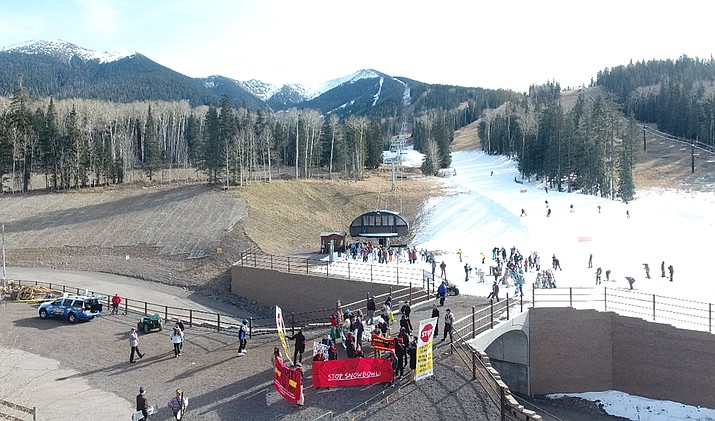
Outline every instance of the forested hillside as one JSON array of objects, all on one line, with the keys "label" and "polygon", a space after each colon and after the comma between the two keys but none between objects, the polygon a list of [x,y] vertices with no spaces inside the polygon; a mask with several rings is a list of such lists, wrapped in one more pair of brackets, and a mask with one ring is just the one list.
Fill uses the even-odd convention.
[{"label": "forested hillside", "polygon": [[676,136],[699,141],[710,147],[715,147],[715,61],[712,57],[706,60],[683,56],[676,60],[661,60],[641,61],[604,70],[598,73],[596,84],[603,86],[615,95],[616,100],[621,103],[626,114],[633,113],[636,119],[644,122],[657,124],[658,129]]}]

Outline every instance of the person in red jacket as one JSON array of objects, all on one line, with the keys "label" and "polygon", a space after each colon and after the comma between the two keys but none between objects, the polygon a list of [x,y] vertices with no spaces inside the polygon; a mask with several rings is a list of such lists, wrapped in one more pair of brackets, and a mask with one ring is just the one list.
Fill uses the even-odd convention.
[{"label": "person in red jacket", "polygon": [[112,310],[111,315],[117,315],[118,313],[119,306],[121,302],[121,299],[118,294],[114,294],[116,295],[111,298]]}]

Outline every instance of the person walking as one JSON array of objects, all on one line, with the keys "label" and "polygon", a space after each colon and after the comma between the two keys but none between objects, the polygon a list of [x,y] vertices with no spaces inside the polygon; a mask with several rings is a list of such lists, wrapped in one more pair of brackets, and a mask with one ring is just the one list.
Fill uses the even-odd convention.
[{"label": "person walking", "polygon": [[441,273],[441,277],[442,279],[446,279],[446,264],[443,260],[440,265]]},{"label": "person walking", "polygon": [[[141,413],[142,417],[140,418],[136,417],[136,421],[143,421],[148,420],[150,407],[149,407],[147,398],[146,397],[146,390],[143,386],[139,388],[139,393],[136,397],[136,411]],[[134,421],[135,417],[132,418]]]},{"label": "person walking", "polygon": [[596,271],[596,285],[600,285],[601,283],[601,278],[602,268],[600,267],[598,267]]},{"label": "person walking", "polygon": [[606,270],[605,273],[606,277],[606,281],[610,281],[610,277],[611,271],[610,269],[608,270]]},{"label": "person walking", "polygon": [[471,268],[468,263],[465,263],[464,267],[465,275],[465,282],[468,282],[469,278],[469,274],[471,270]]},{"label": "person walking", "polygon": [[174,327],[170,335],[171,342],[173,343],[175,358],[181,355],[181,344],[183,341],[184,336],[183,333],[179,327]]},{"label": "person walking", "polygon": [[660,266],[661,272],[661,277],[664,278],[666,277],[665,272],[665,263],[666,262],[662,261]]},{"label": "person walking", "polygon": [[500,300],[498,295],[499,293],[499,287],[496,280],[493,283],[491,292],[490,293],[487,298],[491,303],[493,299],[496,299],[498,303],[499,299]]},{"label": "person walking", "polygon": [[458,251],[459,258],[460,264],[462,261],[462,250],[460,247]]},{"label": "person walking", "polygon": [[437,318],[437,323],[435,323],[435,328],[434,337],[438,337],[439,335],[439,322],[438,324],[440,314],[439,310],[436,304],[433,304],[432,312],[431,317],[433,318]]},{"label": "person walking", "polygon": [[527,212],[526,214],[524,207],[523,209],[522,207],[520,217],[524,217],[527,216]]},{"label": "person walking", "polygon": [[181,389],[176,389],[175,395],[176,396],[169,400],[167,406],[172,412],[176,420],[180,420],[182,419],[188,405],[188,400]]},{"label": "person walking", "polygon": [[593,258],[592,254],[589,254],[588,264],[588,268],[592,268],[592,256]]},{"label": "person walking", "polygon": [[438,288],[437,293],[438,296],[440,300],[440,306],[444,306],[444,303],[446,295],[446,286],[444,281],[442,281],[442,282]]},{"label": "person walking", "polygon": [[239,343],[238,356],[244,356],[247,351],[246,348],[247,343],[248,323],[248,319],[243,319],[239,331]]},{"label": "person walking", "polygon": [[120,295],[116,294],[112,297],[111,302],[112,308],[111,315],[117,315],[121,301]]},{"label": "person walking", "polygon": [[646,273],[646,279],[651,279],[650,274],[650,269],[648,263],[644,263],[643,265]]},{"label": "person walking", "polygon": [[552,211],[550,207],[547,211],[547,215],[545,216],[550,217]]},{"label": "person walking", "polygon": [[286,336],[290,340],[295,340],[294,351],[294,355],[293,362],[294,364],[298,363],[302,363],[302,356],[305,351],[306,339],[302,332],[302,329],[299,329],[295,334],[291,336]]},{"label": "person walking", "polygon": [[138,337],[135,326],[130,329],[130,336],[129,340],[131,349],[130,358],[130,363],[134,363],[136,362],[134,358],[135,354],[141,359],[144,354],[140,352],[138,344]]},{"label": "person walking", "polygon": [[450,337],[450,342],[453,342],[453,339],[452,326],[455,320],[450,308],[448,308],[447,310],[446,308],[446,313],[444,319],[444,335],[442,341],[445,341],[448,334]]},{"label": "person walking", "polygon": [[431,264],[431,269],[432,279],[433,283],[434,283],[436,267],[436,262],[433,257],[430,262]]}]

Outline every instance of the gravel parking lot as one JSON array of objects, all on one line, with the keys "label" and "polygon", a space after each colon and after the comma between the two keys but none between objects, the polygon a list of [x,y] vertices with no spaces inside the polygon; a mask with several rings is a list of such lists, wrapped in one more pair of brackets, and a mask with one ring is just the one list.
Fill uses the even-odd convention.
[{"label": "gravel parking lot", "polygon": [[[236,357],[237,343],[235,336],[200,328],[187,328],[187,341],[183,356],[174,358],[167,331],[140,335],[140,348],[146,355],[134,365],[129,363],[128,330],[136,322],[133,316],[105,316],[73,325],[62,319],[41,320],[34,305],[23,303],[6,303],[0,311],[0,345],[5,356],[0,365],[0,375],[7,380],[0,385],[0,396],[17,403],[38,408],[40,420],[65,420],[128,419],[139,386],[145,386],[150,403],[160,409],[151,419],[160,420],[173,419],[166,405],[176,387],[185,390],[190,402],[187,419],[214,420],[260,419],[311,420],[330,412],[337,416],[386,391],[381,385],[315,391],[311,388],[309,362],[306,366],[306,407],[299,409],[283,400],[272,388],[271,351],[278,341],[273,335],[254,337],[249,343],[247,356]],[[438,360],[434,377],[414,385],[404,380],[399,388],[388,388],[387,393],[396,393],[390,401],[376,399],[352,415],[368,412],[370,419],[392,419],[413,411],[432,419],[495,419],[488,402],[483,402],[469,381],[468,369],[450,357]],[[320,336],[321,332],[310,332],[309,341]]]}]

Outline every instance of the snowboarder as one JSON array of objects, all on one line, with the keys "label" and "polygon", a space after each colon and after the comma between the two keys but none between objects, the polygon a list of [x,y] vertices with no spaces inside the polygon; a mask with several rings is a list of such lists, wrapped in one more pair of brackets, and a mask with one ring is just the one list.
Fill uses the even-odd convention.
[{"label": "snowboarder", "polygon": [[627,276],[625,277],[629,284],[629,286],[632,291],[633,288],[633,284],[635,281],[635,279],[633,277]]},{"label": "snowboarder", "polygon": [[572,213],[574,212],[574,208],[573,204],[570,204],[570,212]]},{"label": "snowboarder", "polygon": [[548,200],[545,200],[545,205],[547,209],[549,207]]},{"label": "snowboarder", "polygon": [[627,218],[630,218],[630,214],[628,210],[627,209],[626,214]]},{"label": "snowboarder", "polygon": [[547,215],[545,216],[550,217],[551,212],[552,212],[550,208],[547,210]]},{"label": "snowboarder", "polygon": [[446,279],[446,264],[443,260],[440,265],[441,273],[441,277],[442,279]]},{"label": "snowboarder", "polygon": [[602,271],[601,267],[598,267],[596,271],[596,285],[600,285],[601,281],[601,275]]},{"label": "snowboarder", "polygon": [[556,258],[555,253],[552,257],[552,264],[553,270],[555,270],[557,269],[561,271],[562,270],[560,264],[560,262],[558,258]]},{"label": "snowboarder", "polygon": [[672,282],[673,282],[673,276],[674,270],[672,265],[670,265],[668,266],[669,276],[669,281]]},{"label": "snowboarder", "polygon": [[601,206],[599,205],[597,207],[599,215],[601,212]]},{"label": "snowboarder", "polygon": [[661,270],[661,276],[662,278],[666,277],[665,272],[665,262],[663,261],[662,260],[660,268]]},{"label": "snowboarder", "polygon": [[606,270],[605,275],[606,273],[606,281],[610,281],[610,278],[611,270],[609,269],[610,270]]},{"label": "snowboarder", "polygon": [[592,254],[589,254],[588,267],[588,268],[592,268]]},{"label": "snowboarder", "polygon": [[522,207],[521,211],[521,215],[519,216],[527,216],[527,215],[524,209]]},{"label": "snowboarder", "polygon": [[485,263],[485,261],[486,257],[484,253],[482,251],[481,255],[482,259],[482,265],[486,264]]},{"label": "snowboarder", "polygon": [[546,186],[544,186],[544,190],[547,195],[548,193],[548,187]]},{"label": "snowboarder", "polygon": [[462,250],[463,249],[459,248],[458,253],[459,257],[459,261],[462,262]]},{"label": "snowboarder", "polygon": [[466,283],[469,279],[469,274],[471,270],[471,268],[468,263],[465,263],[464,267],[465,275],[465,281]]},{"label": "snowboarder", "polygon": [[644,263],[643,265],[646,273],[646,279],[651,279],[650,274],[649,275],[650,269],[648,263]]}]

